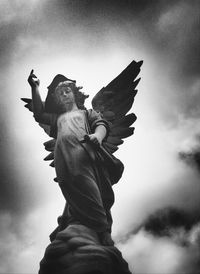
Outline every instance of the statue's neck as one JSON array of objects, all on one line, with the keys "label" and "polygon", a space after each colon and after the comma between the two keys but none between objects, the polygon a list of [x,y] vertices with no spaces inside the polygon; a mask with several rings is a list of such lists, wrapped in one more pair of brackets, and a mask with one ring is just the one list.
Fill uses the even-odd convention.
[{"label": "statue's neck", "polygon": [[73,102],[71,103],[65,104],[64,109],[63,108],[64,112],[69,112],[73,111],[78,110],[78,108],[75,102]]}]

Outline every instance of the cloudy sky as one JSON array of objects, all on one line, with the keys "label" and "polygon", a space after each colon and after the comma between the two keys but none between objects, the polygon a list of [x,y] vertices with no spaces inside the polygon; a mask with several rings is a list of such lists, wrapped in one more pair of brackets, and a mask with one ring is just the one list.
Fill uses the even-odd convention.
[{"label": "cloudy sky", "polygon": [[56,74],[61,73],[78,82],[90,96],[88,107],[93,96],[100,88],[107,84],[116,76],[133,60],[144,60],[140,75],[141,80],[138,86],[138,93],[132,110],[138,118],[135,124],[135,134],[126,141],[116,154],[125,164],[125,171],[121,182],[114,187],[116,200],[113,210],[113,237],[129,264],[131,270],[138,274],[162,274],[199,273],[200,231],[200,184],[199,180],[200,164],[200,71],[199,67],[200,55],[199,48],[200,4],[199,0],[151,0],[126,0],[122,1],[72,0],[43,1],[35,0],[1,0],[0,5],[0,104],[1,140],[0,145],[1,153],[0,164],[1,170],[0,199],[0,273],[37,273],[39,262],[49,241],[48,236],[56,226],[56,217],[62,213],[64,200],[58,187],[53,181],[54,171],[43,159],[46,155],[42,144],[49,139],[33,120],[32,114],[24,108],[20,97],[30,97],[30,89],[26,80],[32,68],[41,81],[41,97],[45,98],[48,85]]}]

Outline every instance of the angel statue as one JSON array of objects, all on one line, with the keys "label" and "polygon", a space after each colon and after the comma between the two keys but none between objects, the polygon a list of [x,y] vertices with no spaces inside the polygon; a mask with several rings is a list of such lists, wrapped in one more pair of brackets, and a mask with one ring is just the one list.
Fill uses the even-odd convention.
[{"label": "angel statue", "polygon": [[77,86],[75,81],[60,74],[56,75],[52,82],[48,87],[48,92],[45,102],[41,100],[39,89],[40,82],[32,70],[28,78],[32,93],[32,99],[22,98],[29,110],[33,112],[36,121],[52,139],[44,143],[45,149],[51,153],[43,160],[53,160],[50,165],[55,168],[56,176],[54,180],[58,183],[66,202],[63,214],[58,219],[58,226],[50,236],[51,243],[47,248],[43,259],[40,264],[39,274],[59,274],[63,273],[76,274],[96,273],[109,274],[129,274],[128,265],[122,257],[120,252],[115,246],[111,236],[112,224],[111,208],[114,203],[114,194],[112,186],[117,183],[122,175],[124,168],[123,164],[113,154],[123,142],[123,139],[133,134],[134,128],[130,126],[135,122],[136,118],[134,113],[126,114],[131,109],[137,90],[135,89],[140,79],[136,79],[143,61],[138,62],[132,61],[127,68],[106,86],[97,93],[92,100],[92,109],[86,109],[84,105],[85,99],[89,96],[81,91],[82,87]]}]

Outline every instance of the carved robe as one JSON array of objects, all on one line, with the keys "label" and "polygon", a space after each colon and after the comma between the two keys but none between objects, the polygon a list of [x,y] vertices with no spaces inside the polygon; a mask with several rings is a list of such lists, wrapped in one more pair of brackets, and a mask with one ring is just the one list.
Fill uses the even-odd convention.
[{"label": "carved robe", "polygon": [[80,223],[89,227],[98,232],[111,231],[112,220],[110,210],[114,202],[114,195],[109,177],[106,171],[102,166],[96,154],[94,146],[90,144],[81,142],[86,134],[89,134],[88,123],[93,132],[98,125],[104,125],[108,131],[108,125],[105,120],[102,119],[100,114],[93,110],[89,110],[87,116],[85,110],[77,110],[64,113],[52,120],[52,136],[56,137],[56,144],[54,153],[55,157],[55,167],[58,181],[63,194],[67,203],[63,215],[62,226],[66,226],[70,223]]}]

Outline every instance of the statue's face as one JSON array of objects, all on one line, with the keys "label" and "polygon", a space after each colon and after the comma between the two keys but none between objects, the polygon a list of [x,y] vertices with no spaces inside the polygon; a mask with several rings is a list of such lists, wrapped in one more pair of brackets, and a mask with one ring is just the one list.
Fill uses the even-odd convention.
[{"label": "statue's face", "polygon": [[59,86],[61,87],[57,87],[55,91],[55,98],[57,102],[58,105],[66,110],[70,110],[75,103],[75,97],[73,92],[71,88],[72,87],[66,86]]}]

